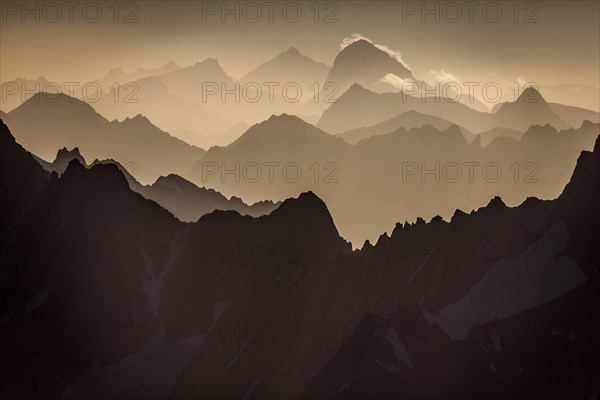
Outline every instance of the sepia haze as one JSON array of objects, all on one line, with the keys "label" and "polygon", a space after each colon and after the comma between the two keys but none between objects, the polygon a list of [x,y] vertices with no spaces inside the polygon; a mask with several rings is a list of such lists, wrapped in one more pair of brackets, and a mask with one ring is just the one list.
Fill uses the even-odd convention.
[{"label": "sepia haze", "polygon": [[[587,1],[497,2],[209,2],[160,0],[137,2],[1,2],[0,14],[0,398],[222,399],[508,398],[597,399],[600,379],[600,136],[600,3]],[[91,23],[89,10],[101,11]]]}]

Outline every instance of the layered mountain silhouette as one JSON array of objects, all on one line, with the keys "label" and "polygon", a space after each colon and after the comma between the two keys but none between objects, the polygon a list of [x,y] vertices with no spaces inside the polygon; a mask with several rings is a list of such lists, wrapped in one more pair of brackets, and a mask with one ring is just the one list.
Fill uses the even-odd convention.
[{"label": "layered mountain silhouette", "polygon": [[[431,126],[438,130],[444,130],[450,127],[454,124],[441,118],[423,114],[416,111],[408,111],[388,120],[372,126],[353,129],[347,131],[339,134],[344,140],[351,144],[355,144],[361,140],[374,136],[390,133],[402,128],[407,130],[425,125]],[[467,140],[472,141],[475,137],[472,133],[462,127],[461,131]]]},{"label": "layered mountain silhouette", "polygon": [[597,115],[600,110],[600,102],[599,87],[592,85],[583,85],[564,84],[560,85],[541,85],[540,89],[548,100],[553,103],[557,103],[568,104],[575,107],[591,110],[595,110]]},{"label": "layered mountain silhouette", "polygon": [[301,54],[299,50],[292,46],[286,51],[277,55],[276,57],[260,65],[240,78],[240,82],[246,84],[254,82],[262,85],[266,82],[278,82],[283,85],[289,83],[296,83],[302,88],[304,101],[309,100],[315,94],[309,89],[316,86],[315,90],[318,90],[318,85],[323,82],[329,71],[329,66],[315,61],[305,55]]},{"label": "layered mountain silhouette", "polygon": [[[597,266],[600,261],[592,243],[599,236],[596,228],[600,207],[600,191],[596,182],[600,177],[600,140],[596,140],[594,153],[584,152],[580,157],[572,178],[560,198],[544,206],[531,199],[506,214],[518,213],[527,207],[527,213],[545,206],[554,219],[552,230],[529,251],[528,259],[513,260],[513,266],[505,262],[493,275],[490,269],[463,299],[445,307],[411,304],[384,317],[368,314],[322,370],[313,378],[302,396],[336,398],[392,397],[465,398],[499,398],[543,395],[547,398],[594,397],[597,392],[598,370],[588,368],[598,361],[598,345],[594,339],[600,327],[593,319],[598,313],[598,276],[594,273],[586,277],[585,266]],[[493,276],[498,293],[486,294],[477,290],[488,274]],[[487,319],[477,320],[473,311],[488,314]],[[562,295],[544,297],[550,287]],[[516,273],[511,277],[502,269],[512,268]],[[445,313],[454,315],[452,320],[443,320]],[[538,269],[537,280],[528,271]],[[479,304],[464,302],[470,297]],[[501,316],[502,310],[514,310]],[[594,221],[584,222],[586,215]],[[522,293],[511,292],[518,287]]]},{"label": "layered mountain silhouette", "polygon": [[[42,91],[46,88],[49,82],[43,75],[35,79],[25,79],[19,77],[13,80],[0,83],[0,99],[3,99],[0,103],[0,109],[5,112],[11,111],[33,96],[34,93]],[[51,85],[53,89],[56,90],[55,85]]]},{"label": "layered mountain silhouette", "polygon": [[279,206],[280,202],[262,201],[249,205],[245,204],[241,199],[234,197],[228,199],[217,191],[197,186],[175,174],[159,177],[152,185],[141,185],[129,171],[115,160],[95,160],[89,166],[77,148],[70,150],[63,148],[58,152],[54,162],[50,163],[35,156],[34,157],[47,172],[56,172],[60,177],[74,158],[83,166],[89,168],[98,165],[114,164],[125,177],[131,190],[142,195],[143,197],[154,201],[167,210],[180,220],[186,222],[195,222],[202,216],[217,210],[234,210],[243,215],[250,215],[255,217],[268,214]]},{"label": "layered mountain silhouette", "polygon": [[[87,168],[74,158],[61,176],[48,173],[16,142],[4,124],[0,126],[0,183],[3,195],[3,236],[13,238],[1,251],[2,323],[2,391],[5,396],[85,397],[96,392],[111,397],[122,395],[182,398],[215,397],[388,397],[402,395],[489,397],[542,391],[551,397],[575,393],[586,399],[597,390],[595,343],[599,261],[597,253],[600,162],[600,139],[592,152],[583,152],[563,194],[551,202],[529,198],[517,207],[507,207],[498,197],[471,214],[456,211],[448,223],[439,218],[397,225],[393,232],[355,252],[339,235],[325,203],[309,192],[284,202],[268,216],[253,218],[230,211],[216,211],[191,224],[180,222],[156,204],[131,191],[124,176],[113,163]],[[510,293],[538,293],[534,296],[511,297],[499,310],[483,300],[478,311],[493,321],[466,325],[463,336],[446,329],[429,341],[422,342],[425,329],[428,335],[492,278],[498,279],[513,271],[545,280],[505,278],[503,288]],[[477,384],[464,387],[471,373],[478,377]],[[496,333],[478,337],[479,327]],[[456,246],[467,246],[471,251],[456,253]],[[553,356],[541,361],[526,354]],[[506,336],[514,328],[518,341]],[[552,386],[545,384],[548,374],[553,374]]]},{"label": "layered mountain silhouette", "polygon": [[109,92],[102,96],[101,100],[92,105],[99,113],[108,118],[121,120],[131,116],[142,114],[149,118],[157,127],[174,134],[180,129],[185,129],[197,132],[212,133],[220,133],[234,126],[234,122],[224,117],[217,112],[199,103],[184,99],[172,93],[161,79],[157,77],[146,77],[125,85],[114,88]]},{"label": "layered mountain silhouette", "polygon": [[[401,79],[412,81],[413,77],[412,72],[407,68],[396,58],[378,47],[366,39],[360,39],[351,43],[342,49],[337,55],[326,79],[325,82],[334,82],[338,86],[340,93],[344,92],[354,84],[358,84],[364,87],[372,90],[379,91],[386,86],[382,81],[386,75],[391,74]],[[386,89],[390,89],[389,84]]]},{"label": "layered mountain silhouette", "polygon": [[99,84],[103,91],[107,92],[116,85],[117,86],[122,86],[128,83],[132,83],[143,78],[166,74],[181,69],[177,64],[171,61],[160,67],[156,68],[139,68],[135,71],[127,73],[121,68],[113,68],[105,75],[94,80],[93,82]]},{"label": "layered mountain silhouette", "polygon": [[[595,114],[589,111],[575,110],[558,106],[553,109],[545,101],[539,92],[532,88],[525,89],[520,95],[518,100],[512,103],[501,103],[494,113],[479,112],[463,104],[445,98],[435,97],[422,98],[409,95],[401,92],[393,93],[376,93],[359,85],[355,84],[322,114],[317,126],[329,132],[340,133],[348,130],[377,124],[394,117],[403,112],[412,110],[445,119],[453,123],[464,127],[470,131],[476,133],[489,130],[493,128],[502,127],[519,130],[525,130],[532,125],[549,123],[558,129],[581,125],[587,115],[591,117]],[[564,121],[560,114],[568,114],[569,124]],[[591,121],[598,120],[596,115]]]},{"label": "layered mountain silhouette", "polygon": [[[452,91],[440,91],[458,100],[433,95],[441,85],[470,73],[506,80],[507,69],[498,66],[460,68],[460,60],[415,60],[412,70],[397,51],[357,33],[343,39],[330,67],[312,59],[276,36],[274,57],[256,66],[243,58],[251,48],[230,52],[231,30],[244,29],[250,40],[272,21],[229,27],[201,24],[202,41],[188,39],[186,18],[177,21],[177,43],[159,68],[114,69],[92,82],[92,90],[68,92],[74,65],[84,66],[75,76],[85,75],[85,60],[53,65],[24,65],[21,72],[43,76],[0,83],[0,399],[255,399],[449,399],[539,398],[589,400],[600,397],[600,118],[597,88],[587,75],[577,78],[591,85],[535,85],[525,88],[517,98],[495,104]],[[308,23],[314,28],[302,41],[318,37],[322,45],[307,49],[321,55],[335,38],[321,33],[346,28],[313,22],[330,22],[336,4],[312,4],[300,24],[286,24],[292,35]],[[167,59],[191,59],[197,51],[179,54],[189,44],[216,52],[182,67]],[[114,34],[143,30],[134,43],[143,44],[149,24],[115,26]],[[42,57],[28,43],[14,63]],[[142,10],[149,19],[169,14],[158,5]],[[532,77],[530,65],[519,71],[519,82]],[[564,78],[542,67],[537,77]],[[221,23],[235,11],[222,3]],[[418,75],[428,70],[436,83],[421,81]],[[236,62],[234,76],[221,66]],[[160,43],[151,59],[163,58]],[[47,80],[53,70],[64,82]],[[203,4],[203,19],[215,11]],[[56,56],[65,53],[56,40]],[[101,23],[89,32],[103,32]],[[135,54],[143,59],[143,46]]]},{"label": "layered mountain silhouette", "polygon": [[190,145],[172,136],[156,127],[146,118],[140,115],[120,121],[109,121],[97,113],[89,104],[63,94],[39,93],[5,116],[6,123],[10,126],[20,144],[44,160],[52,160],[59,149],[78,147],[84,157],[88,159],[104,159],[111,158],[126,166],[131,165],[136,170],[135,178],[143,183],[152,182],[160,176],[175,172],[187,171],[203,154],[204,150]]},{"label": "layered mountain silhouette", "polygon": [[178,129],[173,131],[173,135],[185,141],[186,142],[204,149],[208,149],[214,146],[226,146],[234,141],[242,135],[249,127],[246,123],[240,122],[231,128],[221,133],[212,135],[200,134],[196,132],[183,129]]},{"label": "layered mountain silhouette", "polygon": [[383,232],[390,232],[394,221],[413,221],[418,217],[429,219],[439,215],[448,220],[458,208],[466,211],[482,207],[493,197],[499,195],[510,205],[519,204],[528,197],[556,198],[567,183],[579,152],[591,149],[599,131],[598,123],[584,122],[579,128],[559,131],[548,125],[530,127],[526,133],[510,136],[511,131],[492,132],[469,142],[460,128],[453,125],[442,131],[428,125],[410,129],[400,128],[385,134],[375,129],[376,135],[352,145],[293,116],[281,114],[254,126],[229,146],[211,148],[184,177],[200,186],[209,186],[228,196],[237,196],[250,203],[266,199],[281,200],[311,189],[326,202],[342,235],[359,248],[366,239],[373,241]]},{"label": "layered mountain silhouette", "polygon": [[515,102],[502,104],[494,116],[500,121],[511,121],[512,127],[519,129],[526,129],[530,126],[536,124],[544,124],[549,123],[557,129],[563,129],[571,127],[555,113],[537,90],[531,87],[529,87],[523,90],[523,91]]}]

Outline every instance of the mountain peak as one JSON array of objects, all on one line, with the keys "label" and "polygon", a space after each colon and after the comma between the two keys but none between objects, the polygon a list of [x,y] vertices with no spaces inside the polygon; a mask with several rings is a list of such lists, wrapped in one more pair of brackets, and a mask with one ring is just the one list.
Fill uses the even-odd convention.
[{"label": "mountain peak", "polygon": [[81,162],[83,158],[78,147],[75,147],[71,150],[69,150],[65,147],[64,147],[58,151],[56,157],[54,161],[54,163],[59,162],[63,160],[69,160],[69,161],[76,158],[77,159]]},{"label": "mountain peak", "polygon": [[282,144],[290,144],[290,140],[297,144],[299,141],[328,140],[326,139],[343,140],[333,136],[296,116],[284,113],[279,115],[273,115],[268,119],[252,126],[236,140],[227,147],[234,147],[251,140],[266,144],[272,147],[277,143]]},{"label": "mountain peak", "polygon": [[34,115],[48,113],[63,115],[71,115],[77,113],[87,113],[91,115],[96,115],[95,111],[88,103],[63,93],[54,93],[38,92],[19,106],[15,110],[11,111],[11,115]]},{"label": "mountain peak", "polygon": [[117,67],[109,70],[108,74],[109,76],[118,75],[124,75],[126,74],[121,67]]},{"label": "mountain peak", "polygon": [[413,79],[412,73],[402,62],[399,53],[383,45],[376,44],[368,39],[358,35],[358,37],[349,38],[344,40],[340,51],[337,55],[335,59],[326,81],[337,83],[340,91],[344,91],[354,83],[358,83],[367,88],[374,91],[378,91],[381,86],[381,79],[391,73],[401,79]]},{"label": "mountain peak", "polygon": [[289,198],[283,201],[281,205],[270,214],[275,219],[283,219],[285,223],[277,223],[281,226],[286,226],[299,232],[304,232],[316,240],[325,240],[338,244],[347,251],[351,251],[351,245],[346,242],[340,237],[333,220],[325,203],[312,191],[300,193],[299,198]]},{"label": "mountain peak", "polygon": [[179,69],[181,67],[178,64],[173,61],[169,61],[169,62],[162,66],[161,69],[171,68],[175,69]]},{"label": "mountain peak", "polygon": [[216,67],[221,68],[221,67],[217,59],[210,57],[201,62],[197,62],[194,66],[205,66]]},{"label": "mountain peak", "polygon": [[349,48],[356,48],[354,49],[363,48],[371,48],[375,49],[376,47],[369,41],[365,39],[358,39],[343,48],[342,51],[343,51]]},{"label": "mountain peak", "polygon": [[297,48],[292,46],[293,47],[291,47],[283,53],[281,54],[291,55],[300,56],[302,55]]},{"label": "mountain peak", "polygon": [[531,86],[525,88],[515,102],[520,103],[540,103],[545,104],[546,102],[545,100],[538,90]]},{"label": "mountain peak", "polygon": [[349,88],[344,94],[348,94],[365,93],[373,93],[368,89],[364,87],[358,83],[353,83]]}]

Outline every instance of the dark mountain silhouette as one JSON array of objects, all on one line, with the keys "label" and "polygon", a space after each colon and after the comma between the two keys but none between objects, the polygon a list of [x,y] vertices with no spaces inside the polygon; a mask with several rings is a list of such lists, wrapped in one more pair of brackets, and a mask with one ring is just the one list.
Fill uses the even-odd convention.
[{"label": "dark mountain silhouette", "polygon": [[36,161],[38,161],[43,168],[49,172],[56,172],[59,176],[63,174],[69,164],[73,159],[77,159],[79,163],[85,166],[86,162],[82,155],[77,147],[76,147],[69,151],[65,146],[59,150],[52,164],[41,159],[36,157]]},{"label": "dark mountain silhouette", "polygon": [[[350,144],[354,144],[364,139],[374,136],[390,133],[400,128],[407,130],[425,125],[429,125],[439,130],[445,130],[454,124],[441,118],[423,114],[416,111],[407,111],[379,124],[367,127],[352,129],[337,135],[341,137]],[[461,131],[467,140],[472,141],[475,135],[461,127]]]},{"label": "dark mountain silhouette", "polygon": [[[595,391],[595,320],[574,315],[595,314],[599,261],[597,253],[600,140],[596,141],[594,153],[584,152],[562,196],[549,202],[530,198],[518,207],[507,207],[498,197],[470,215],[457,210],[449,223],[440,218],[397,225],[393,232],[355,252],[340,236],[324,202],[310,192],[284,202],[268,216],[253,218],[230,211],[216,211],[189,225],[178,221],[156,204],[131,191],[116,165],[97,165],[87,169],[74,159],[61,177],[45,173],[30,154],[15,142],[5,125],[0,125],[0,183],[3,199],[2,212],[12,217],[0,228],[14,240],[0,254],[2,372],[0,386],[4,397],[87,397],[91,392],[113,397],[126,393],[137,398],[153,394],[163,398],[236,397],[334,397],[356,371],[347,394],[368,392],[379,399],[393,393],[404,378],[386,380],[389,372],[406,370],[403,347],[419,383],[430,393],[455,393],[461,397],[489,393],[459,386],[454,379],[436,380],[440,376],[461,376],[454,359],[483,378],[489,375],[482,366],[501,370],[511,364],[516,372],[496,375],[497,387],[524,387],[516,373],[520,361],[526,362],[527,376],[539,390],[554,365],[526,355],[532,347],[512,347],[502,354],[504,363],[479,350],[478,342],[443,341],[416,353],[411,342],[388,339],[389,346],[377,346],[388,333],[369,335],[382,318],[363,317],[367,314],[385,315],[404,309],[391,317],[395,327],[426,309],[431,320],[412,319],[431,327],[499,271],[515,269],[534,277],[545,273],[547,261],[551,279],[507,280],[506,290],[535,289],[542,297],[524,297],[515,306],[531,308],[524,313],[507,301],[511,314],[498,320],[511,326],[540,327],[523,333],[535,344],[535,353],[562,357],[554,343],[575,343],[567,350],[583,375],[565,374],[553,380],[553,389],[587,398]],[[363,348],[375,342],[372,352],[359,351],[365,366],[357,371],[354,348]],[[446,250],[465,243],[475,251],[461,253],[458,259]],[[383,370],[375,370],[382,386],[372,386],[367,378],[374,364]],[[26,181],[21,172],[29,170],[39,179]],[[486,315],[496,315],[483,302],[481,306]],[[562,279],[575,274],[586,282]],[[495,244],[495,255],[482,250]],[[333,368],[341,357],[346,360],[339,369]],[[67,243],[74,252],[61,253]],[[558,329],[555,342],[549,334]],[[363,141],[383,140],[387,135]],[[442,137],[462,134],[447,132]],[[538,255],[541,264],[530,259]]]},{"label": "dark mountain silhouette", "polygon": [[295,47],[291,48],[259,66],[240,78],[240,82],[245,83],[255,82],[262,85],[265,82],[278,82],[282,85],[293,82],[299,84],[303,92],[303,100],[309,99],[313,94],[309,88],[315,85],[323,82],[329,71],[329,66],[323,63],[319,63],[300,53]]},{"label": "dark mountain silhouette", "polygon": [[197,186],[177,175],[172,174],[167,176],[161,176],[151,185],[144,186],[133,190],[156,202],[172,213],[179,219],[185,222],[195,222],[203,215],[211,213],[216,210],[231,210],[236,211],[242,215],[248,215],[256,217],[268,214],[278,207],[281,203],[269,201],[260,201],[250,205],[235,197],[227,198],[215,190]]},{"label": "dark mountain silhouette", "polygon": [[208,186],[228,196],[237,196],[250,203],[265,199],[280,200],[311,190],[326,202],[342,235],[358,247],[367,239],[373,241],[383,232],[391,232],[394,221],[413,221],[418,217],[429,219],[439,215],[448,221],[457,209],[470,210],[484,206],[493,196],[500,196],[511,206],[519,204],[529,197],[552,199],[559,195],[567,182],[580,152],[591,148],[600,131],[597,124],[585,123],[579,128],[559,132],[550,125],[532,127],[516,140],[509,137],[497,137],[488,144],[488,133],[469,143],[460,128],[453,126],[441,131],[427,125],[407,130],[401,128],[386,134],[376,135],[352,145],[292,116],[282,115],[253,126],[236,141],[228,146],[211,148],[184,177],[199,186]]},{"label": "dark mountain silhouette", "polygon": [[[542,395],[546,398],[593,398],[597,390],[598,372],[595,367],[600,349],[595,338],[600,329],[594,317],[600,313],[598,298],[599,280],[595,271],[600,261],[593,244],[598,238],[598,217],[600,209],[600,140],[596,140],[594,153],[582,152],[571,180],[560,197],[552,202],[548,210],[556,225],[567,224],[567,237],[561,245],[565,249],[555,252],[555,260],[541,257],[519,263],[519,268],[530,269],[541,267],[546,270],[539,277],[546,280],[553,261],[563,262],[570,258],[577,262],[562,267],[565,272],[577,274],[579,267],[588,273],[587,281],[558,297],[512,315],[482,323],[454,319],[442,325],[435,315],[444,315],[444,310],[431,312],[421,304],[413,304],[395,311],[387,318],[368,313],[328,363],[311,381],[302,397],[351,398],[375,397],[380,398],[408,397],[413,398],[516,398]],[[544,208],[529,199],[518,208]],[[541,289],[532,279],[524,281],[524,288]],[[519,296],[504,296],[496,302],[519,301]],[[510,292],[510,281],[505,281],[499,289]],[[544,285],[546,290],[560,281],[556,279]],[[479,300],[479,310],[485,304],[484,295]]]},{"label": "dark mountain silhouette", "polygon": [[19,143],[36,155],[46,160],[52,160],[59,149],[66,147],[70,148],[77,147],[86,159],[114,159],[125,166],[131,165],[136,169],[135,178],[143,183],[152,182],[160,176],[188,170],[201,156],[204,151],[169,135],[155,126],[146,118],[140,115],[120,121],[108,121],[96,112],[89,104],[63,94],[57,95],[39,93],[5,116],[6,122],[11,128]]},{"label": "dark mountain silhouette", "polygon": [[33,156],[47,172],[56,172],[59,176],[63,174],[72,160],[77,159],[79,163],[87,168],[108,164],[115,165],[124,176],[131,190],[142,195],[146,199],[153,200],[180,220],[186,222],[195,222],[202,216],[217,210],[233,210],[238,212],[242,215],[248,215],[256,217],[268,214],[279,206],[280,202],[262,201],[249,205],[235,197],[228,199],[217,191],[197,186],[175,174],[159,177],[152,185],[141,185],[128,170],[116,161],[112,160],[96,160],[88,166],[77,147],[70,151],[63,147],[58,153],[54,162],[50,163]]}]

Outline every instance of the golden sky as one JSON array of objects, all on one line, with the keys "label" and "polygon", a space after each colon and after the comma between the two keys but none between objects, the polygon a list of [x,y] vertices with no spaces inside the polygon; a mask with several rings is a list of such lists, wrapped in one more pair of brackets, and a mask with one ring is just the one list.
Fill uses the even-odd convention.
[{"label": "golden sky", "polygon": [[[171,60],[184,67],[210,57],[217,58],[227,73],[236,78],[293,45],[315,60],[331,64],[343,38],[360,33],[399,52],[417,77],[430,80],[434,71],[444,71],[464,81],[497,81],[510,82],[522,79],[543,84],[585,84],[599,86],[600,10],[598,1],[555,1],[521,2],[516,9],[513,1],[482,2],[470,9],[458,3],[460,12],[443,2],[425,2],[431,13],[422,15],[422,2],[381,1],[299,2],[273,2],[272,19],[264,2],[247,3],[229,2],[226,6],[234,13],[222,15],[223,2],[175,1],[152,1],[120,2],[118,8],[113,1],[83,2],[71,11],[59,1],[60,12],[43,2],[8,2],[2,2],[0,36],[0,81],[7,81],[17,77],[32,78],[42,75],[52,81],[88,81],[104,75],[110,69],[119,67],[129,72],[140,67],[157,67]],[[302,14],[294,23],[298,7]],[[502,15],[496,18],[498,7]],[[97,19],[97,8],[102,11]]]}]

